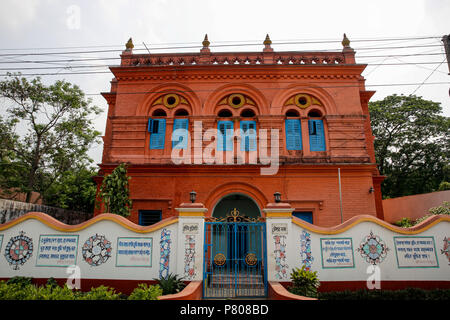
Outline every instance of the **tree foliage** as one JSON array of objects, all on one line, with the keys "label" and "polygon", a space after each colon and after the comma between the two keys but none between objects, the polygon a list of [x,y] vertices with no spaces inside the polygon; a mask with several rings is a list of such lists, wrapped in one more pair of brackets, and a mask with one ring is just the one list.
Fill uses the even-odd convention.
[{"label": "tree foliage", "polygon": [[92,168],[82,166],[78,166],[69,171],[64,172],[58,180],[50,186],[45,195],[44,200],[46,205],[83,212],[92,212],[94,211],[97,186],[93,179],[96,173]]},{"label": "tree foliage", "polygon": [[123,163],[115,168],[112,173],[108,175],[104,178],[98,194],[98,196],[103,204],[105,212],[110,213],[114,213],[126,217],[130,215],[132,206],[132,202],[129,197],[129,181],[130,177],[127,176],[127,165]]},{"label": "tree foliage", "polygon": [[369,103],[369,108],[373,133],[375,137],[374,143],[377,162],[381,174],[387,176],[382,185],[382,192],[385,197],[395,197],[436,191],[443,181],[449,181],[450,173],[449,159],[450,151],[449,140],[450,118],[443,116],[440,104],[432,101],[425,100],[417,96],[391,95],[382,100]]},{"label": "tree foliage", "polygon": [[17,75],[10,75],[5,80],[0,82],[1,112],[5,116],[0,118],[0,188],[4,190],[11,190],[26,193],[26,201],[29,202],[33,191],[40,193],[42,197],[46,199],[49,189],[65,175],[76,167],[85,166],[92,162],[87,153],[90,147],[95,143],[99,142],[99,132],[93,129],[92,116],[97,115],[102,111],[98,107],[91,105],[91,100],[87,99],[79,87],[64,81],[57,81],[53,84],[47,85],[41,82],[40,78],[35,78],[30,81]]}]

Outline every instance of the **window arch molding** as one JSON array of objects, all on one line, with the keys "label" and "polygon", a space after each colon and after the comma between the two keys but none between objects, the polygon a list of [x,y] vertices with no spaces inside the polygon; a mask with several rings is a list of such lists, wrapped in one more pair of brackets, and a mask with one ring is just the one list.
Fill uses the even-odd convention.
[{"label": "window arch molding", "polygon": [[144,96],[138,104],[136,111],[136,116],[148,116],[152,114],[152,109],[160,107],[156,106],[152,107],[152,105],[156,99],[167,94],[176,94],[183,97],[188,102],[188,106],[184,105],[175,107],[171,109],[166,108],[167,116],[172,118],[178,108],[182,108],[187,109],[189,115],[196,115],[201,114],[201,108],[202,104],[200,100],[193,90],[189,87],[179,84],[162,84],[164,85],[157,86],[148,90],[150,92]]},{"label": "window arch molding", "polygon": [[287,113],[291,111],[294,111],[298,112],[300,118],[304,118],[308,117],[309,112],[314,110],[319,112],[321,114],[321,118],[328,114],[327,113],[326,109],[322,106],[317,105],[313,105],[305,109],[301,109],[291,105],[287,105],[289,106],[284,106],[281,110],[281,114],[286,117],[287,117]]},{"label": "window arch molding", "polygon": [[[321,111],[323,115],[333,114],[337,114],[337,108],[333,98],[332,98],[330,94],[323,89],[317,86],[313,85],[293,85],[279,91],[273,99],[271,104],[272,112],[276,114],[285,115],[286,111],[292,108],[292,106],[284,106],[284,104],[290,97],[300,93],[309,95],[314,96],[323,103],[323,107],[315,105],[314,104],[314,108],[318,108],[321,107],[320,111]],[[306,117],[308,110],[306,113],[302,111],[310,109],[311,108],[302,109],[298,108],[301,115],[302,116]]]},{"label": "window arch molding", "polygon": [[240,94],[248,97],[254,101],[255,105],[253,106],[243,106],[234,110],[233,115],[239,116],[243,108],[248,109],[248,108],[252,109],[255,113],[255,115],[266,114],[270,113],[268,106],[269,104],[267,100],[261,92],[257,89],[249,84],[242,83],[240,84],[227,84],[217,89],[209,95],[205,101],[204,110],[205,114],[210,115],[217,115],[217,113],[223,106],[219,105],[220,101],[225,98],[233,94]]}]

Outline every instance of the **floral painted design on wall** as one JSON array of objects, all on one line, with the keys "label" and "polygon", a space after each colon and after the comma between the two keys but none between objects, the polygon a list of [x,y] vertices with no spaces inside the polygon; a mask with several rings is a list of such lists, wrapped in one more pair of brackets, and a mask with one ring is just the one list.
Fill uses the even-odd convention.
[{"label": "floral painted design on wall", "polygon": [[447,258],[449,262],[449,266],[450,264],[450,238],[446,237],[443,240],[443,249],[441,250],[441,254],[444,254]]},{"label": "floral painted design on wall", "polygon": [[5,257],[8,263],[12,266],[14,270],[19,270],[19,266],[20,266],[26,263],[32,255],[33,251],[33,243],[32,238],[25,236],[25,232],[21,231],[18,236],[11,237],[5,248]]},{"label": "floral painted design on wall", "polygon": [[95,234],[86,240],[82,248],[82,252],[83,258],[89,265],[94,266],[98,266],[106,262],[111,257],[112,249],[111,242],[103,235]]},{"label": "floral painted design on wall", "polygon": [[163,229],[161,233],[160,250],[160,263],[159,278],[162,279],[162,278],[166,279],[168,277],[169,273],[169,261],[171,246],[171,230],[165,229]]},{"label": "floral painted design on wall", "polygon": [[306,270],[310,271],[311,269],[312,262],[314,261],[311,250],[311,234],[304,230],[303,230],[300,236],[300,254],[303,265],[305,265]]},{"label": "floral painted design on wall", "polygon": [[357,250],[361,255],[365,261],[373,265],[381,264],[386,257],[389,250],[383,240],[378,236],[374,235],[372,230],[369,235],[364,238]]},{"label": "floral painted design on wall", "polygon": [[195,277],[195,236],[193,235],[186,235],[185,244],[185,253],[184,264],[185,262],[184,274],[186,279],[191,280]]},{"label": "floral painted design on wall", "polygon": [[289,267],[286,261],[286,236],[284,235],[275,235],[274,237],[275,245],[274,254],[276,266],[275,264],[275,272],[276,270],[275,278],[278,279],[287,279],[288,275],[287,271]]}]

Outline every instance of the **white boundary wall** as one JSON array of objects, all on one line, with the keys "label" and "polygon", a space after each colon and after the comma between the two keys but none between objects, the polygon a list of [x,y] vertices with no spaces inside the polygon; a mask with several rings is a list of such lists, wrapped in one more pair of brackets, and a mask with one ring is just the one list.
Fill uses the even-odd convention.
[{"label": "white boundary wall", "polygon": [[[390,281],[450,281],[450,217],[437,216],[415,228],[403,229],[397,228],[373,217],[360,216],[334,228],[319,228],[295,218],[291,219],[268,219],[267,234],[269,281],[290,281],[290,273],[295,268],[301,268],[303,264],[312,271],[317,271],[320,281],[365,281],[369,280]],[[287,232],[283,232],[282,226],[287,226]]]},{"label": "white boundary wall", "polygon": [[[42,213],[31,213],[0,226],[0,278],[19,276],[38,278],[68,278],[67,266],[74,264],[80,268],[81,279],[153,280],[174,272],[186,280],[203,280],[203,259],[204,217],[184,216],[164,220],[155,225],[147,227],[137,226],[124,218],[108,214],[98,216],[82,224],[74,226],[65,225]],[[384,281],[450,281],[450,217],[436,216],[413,228],[401,229],[370,216],[358,216],[335,228],[321,228],[294,218],[267,218],[267,263],[268,281],[289,282],[291,270],[305,265],[313,271],[318,271],[319,281],[366,281],[370,279]]]}]

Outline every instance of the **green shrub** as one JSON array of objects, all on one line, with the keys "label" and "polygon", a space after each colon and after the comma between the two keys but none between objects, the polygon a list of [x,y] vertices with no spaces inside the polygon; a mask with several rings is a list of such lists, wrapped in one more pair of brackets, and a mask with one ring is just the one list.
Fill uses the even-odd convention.
[{"label": "green shrub", "polygon": [[63,288],[49,284],[44,286],[37,286],[26,282],[28,281],[20,281],[14,280],[9,283],[2,281],[0,283],[0,300],[71,300],[75,299],[75,296],[71,289],[65,286]]},{"label": "green shrub", "polygon": [[317,290],[320,285],[319,279],[318,279],[316,271],[312,272],[312,271],[306,269],[304,264],[301,269],[297,268],[293,269],[290,276],[292,283],[291,287],[289,287],[289,291],[294,294],[309,297],[317,297]]},{"label": "green shrub", "polygon": [[0,300],[29,300],[29,297],[33,295],[33,292],[35,287],[31,284],[25,284],[14,280],[9,283],[8,282],[10,279],[7,281],[0,281]]},{"label": "green shrub", "polygon": [[450,182],[444,181],[442,181],[439,186],[438,189],[438,191],[441,191],[450,190]]},{"label": "green shrub", "polygon": [[409,218],[407,217],[404,218],[401,219],[401,220],[394,223],[395,225],[403,228],[407,228],[411,227],[416,223]]},{"label": "green shrub", "polygon": [[75,295],[73,291],[65,285],[62,287],[56,286],[49,284],[46,285],[41,287],[37,287],[36,294],[34,298],[31,300],[73,300],[75,299]]},{"label": "green shrub", "polygon": [[6,284],[16,284],[20,286],[20,287],[24,287],[32,284],[32,277],[28,277],[16,276],[7,280]]},{"label": "green shrub", "polygon": [[430,208],[429,211],[431,214],[436,215],[450,215],[450,202],[444,201],[442,205],[437,207]]},{"label": "green shrub", "polygon": [[450,202],[444,201],[442,205],[437,207],[430,208],[429,210],[429,214],[426,215],[413,221],[409,218],[403,218],[399,221],[395,223],[394,224],[400,227],[407,228],[414,226],[422,222],[430,217],[434,215],[450,215]]},{"label": "green shrub", "polygon": [[56,280],[52,277],[48,279],[46,283],[46,285],[48,285],[54,288],[59,286]]},{"label": "green shrub", "polygon": [[167,277],[168,278],[155,279],[163,291],[163,295],[174,294],[179,292],[184,289],[185,285],[183,281],[181,280],[184,278],[178,278],[178,275],[170,273]]},{"label": "green shrub", "polygon": [[102,286],[100,286],[96,288],[92,288],[89,292],[83,293],[81,293],[76,297],[80,300],[119,300],[121,296],[121,293],[116,293],[115,289],[110,287],[101,285]]},{"label": "green shrub", "polygon": [[139,284],[137,288],[136,287],[128,298],[128,300],[157,300],[157,297],[163,295],[163,291],[161,287],[158,285],[152,285],[148,286],[147,284],[143,283]]}]

